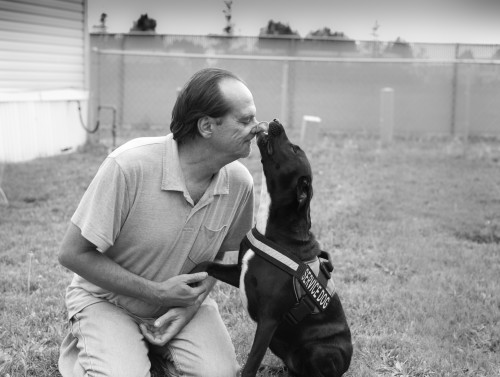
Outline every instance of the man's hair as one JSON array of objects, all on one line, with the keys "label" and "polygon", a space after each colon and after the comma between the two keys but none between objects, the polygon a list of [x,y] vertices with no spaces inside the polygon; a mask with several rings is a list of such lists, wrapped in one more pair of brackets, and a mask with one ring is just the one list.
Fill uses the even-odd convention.
[{"label": "man's hair", "polygon": [[213,118],[220,118],[227,114],[231,109],[220,90],[219,83],[225,79],[234,79],[244,83],[239,77],[229,71],[217,68],[207,68],[199,71],[193,75],[180,92],[172,111],[172,117],[170,125],[170,129],[173,134],[173,138],[180,144],[189,137],[194,138],[198,133],[197,123],[199,119],[205,116],[209,116]]}]

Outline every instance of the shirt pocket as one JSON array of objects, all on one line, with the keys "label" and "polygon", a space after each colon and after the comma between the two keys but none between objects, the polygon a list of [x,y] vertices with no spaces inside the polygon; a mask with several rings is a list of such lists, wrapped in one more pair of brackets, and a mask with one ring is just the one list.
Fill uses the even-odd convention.
[{"label": "shirt pocket", "polygon": [[188,258],[192,262],[196,265],[204,261],[213,260],[220,248],[227,232],[227,225],[223,225],[220,229],[212,229],[204,225],[203,225],[198,233]]}]

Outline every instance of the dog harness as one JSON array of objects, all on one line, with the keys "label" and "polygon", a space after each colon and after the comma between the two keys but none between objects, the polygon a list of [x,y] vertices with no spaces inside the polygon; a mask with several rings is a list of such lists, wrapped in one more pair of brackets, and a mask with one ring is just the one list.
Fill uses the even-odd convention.
[{"label": "dog harness", "polygon": [[310,314],[316,314],[322,312],[327,309],[332,300],[335,290],[334,284],[330,273],[323,262],[318,258],[308,262],[303,262],[296,256],[280,246],[266,238],[255,228],[248,232],[243,242],[257,254],[282,270],[293,276],[293,284],[297,302],[283,318],[293,325],[297,324]]}]

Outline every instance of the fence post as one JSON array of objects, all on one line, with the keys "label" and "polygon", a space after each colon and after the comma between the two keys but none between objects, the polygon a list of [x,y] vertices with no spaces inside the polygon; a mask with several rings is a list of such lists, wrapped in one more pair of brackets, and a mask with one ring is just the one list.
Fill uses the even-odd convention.
[{"label": "fence post", "polygon": [[284,62],[282,70],[281,94],[281,104],[280,119],[284,124],[289,125],[289,114],[288,110],[289,96],[289,60],[285,61]]},{"label": "fence post", "polygon": [[[119,74],[118,81],[119,79],[118,108],[118,124],[120,127],[123,125],[124,119],[125,93],[125,54],[121,54],[120,59]],[[121,43],[121,47],[122,53],[125,49],[125,42],[126,38],[123,36]]]},{"label": "fence post", "polygon": [[458,60],[460,44],[455,44],[455,56],[453,64],[452,88],[451,115],[451,121],[450,130],[451,136],[455,136],[456,120],[457,96],[458,74]]},{"label": "fence post", "polygon": [[382,88],[380,94],[380,134],[382,143],[385,144],[390,142],[393,140],[394,124],[394,88]]},{"label": "fence post", "polygon": [[[92,67],[96,73],[95,78],[91,80],[90,87],[89,105],[88,107],[90,110],[89,120],[89,124],[96,124],[98,118],[97,111],[98,106],[101,104],[101,75],[102,75],[101,71],[102,67],[101,62],[101,52],[99,48],[93,48],[91,54],[91,58],[92,64],[95,64],[96,68]],[[99,136],[96,138],[99,139]]]},{"label": "fence post", "polygon": [[466,70],[465,87],[465,91],[464,118],[464,122],[463,137],[466,142],[469,137],[470,126],[471,100],[471,88],[472,82],[473,66],[468,64]]}]

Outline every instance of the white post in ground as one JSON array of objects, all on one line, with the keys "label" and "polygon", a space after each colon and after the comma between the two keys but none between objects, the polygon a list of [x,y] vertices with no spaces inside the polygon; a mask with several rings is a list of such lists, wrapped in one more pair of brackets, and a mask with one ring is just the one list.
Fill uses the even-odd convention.
[{"label": "white post in ground", "polygon": [[308,115],[304,115],[303,118],[301,127],[300,140],[301,145],[307,146],[308,145],[315,145],[319,139],[319,133],[321,121],[320,117]]},{"label": "white post in ground", "polygon": [[380,94],[380,130],[381,142],[384,144],[390,143],[393,139],[394,125],[394,88],[382,88]]}]

